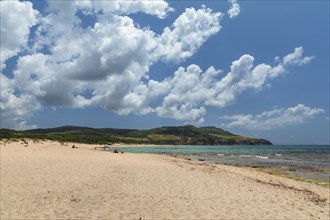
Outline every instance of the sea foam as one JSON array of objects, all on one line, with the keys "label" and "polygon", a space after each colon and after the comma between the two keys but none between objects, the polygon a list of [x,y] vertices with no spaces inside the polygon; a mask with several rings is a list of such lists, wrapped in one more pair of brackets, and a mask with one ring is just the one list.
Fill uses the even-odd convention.
[{"label": "sea foam", "polygon": [[267,156],[256,156],[257,158],[264,159],[269,159],[269,157]]}]

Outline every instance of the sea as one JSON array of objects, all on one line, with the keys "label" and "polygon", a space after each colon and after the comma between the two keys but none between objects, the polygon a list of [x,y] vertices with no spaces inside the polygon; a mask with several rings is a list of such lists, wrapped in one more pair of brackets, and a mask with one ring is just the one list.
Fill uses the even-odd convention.
[{"label": "sea", "polygon": [[198,161],[202,161],[205,163],[214,163],[249,167],[261,170],[267,170],[280,171],[280,173],[301,178],[314,179],[325,182],[330,182],[330,145],[281,145],[253,146],[249,145],[229,146],[202,146],[194,145],[192,146],[184,145],[182,146],[156,146],[134,147],[134,146],[118,148],[119,151],[124,152],[137,153],[160,154],[173,156]]}]

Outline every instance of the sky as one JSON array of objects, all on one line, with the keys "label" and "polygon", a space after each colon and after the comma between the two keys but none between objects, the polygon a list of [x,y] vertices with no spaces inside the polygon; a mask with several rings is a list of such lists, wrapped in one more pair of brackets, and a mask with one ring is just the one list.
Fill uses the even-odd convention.
[{"label": "sky", "polygon": [[329,144],[329,1],[267,1],[219,0],[199,1],[195,0],[177,1],[156,0],[144,1],[67,1],[63,0],[27,1],[5,0],[0,2],[1,12],[1,59],[0,66],[1,116],[0,127],[20,130],[70,125],[96,127],[147,129],[163,126],[177,126],[191,124],[198,126],[216,126],[231,132],[251,137],[268,139],[275,144]]}]

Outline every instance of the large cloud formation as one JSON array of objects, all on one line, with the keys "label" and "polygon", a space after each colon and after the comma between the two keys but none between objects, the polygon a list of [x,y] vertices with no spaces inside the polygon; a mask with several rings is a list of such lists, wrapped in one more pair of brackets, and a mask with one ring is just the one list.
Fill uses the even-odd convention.
[{"label": "large cloud formation", "polygon": [[[144,114],[155,111],[148,104],[149,96],[155,95],[147,94],[142,81],[148,78],[149,67],[159,61],[178,62],[186,59],[194,55],[199,47],[211,36],[220,31],[220,24],[221,14],[203,6],[199,9],[188,8],[176,19],[171,27],[166,27],[160,36],[147,28],[140,28],[129,15],[133,13],[142,12],[163,19],[174,10],[164,1],[126,1],[122,2],[112,1],[49,1],[45,13],[41,14],[33,8],[32,2],[6,1],[1,3],[1,62],[1,127],[9,127],[22,128],[26,125],[26,121],[34,112],[44,108],[53,107],[67,107],[82,108],[86,106],[101,106],[119,114],[127,114],[131,113]],[[19,54],[15,70],[10,74],[4,74],[7,59]],[[84,24],[84,17],[95,21],[90,24]],[[13,15],[19,15],[17,19],[12,19]]]},{"label": "large cloud formation", "polygon": [[[237,97],[246,90],[251,89],[259,90],[265,86],[272,79],[286,72],[291,65],[306,63],[311,61],[313,57],[302,57],[303,47],[298,47],[291,53],[285,56],[279,64],[272,66],[263,63],[254,66],[254,57],[250,55],[246,54],[242,56],[237,60],[232,62],[230,71],[221,80],[219,75],[221,71],[211,67],[204,72],[196,65],[191,65],[185,70],[182,66],[175,72],[173,78],[168,78],[161,82],[162,87],[167,87],[168,89],[161,105],[155,109],[159,116],[195,122],[203,122],[206,111],[204,106],[213,106],[221,108],[234,104]],[[294,62],[287,62],[287,57],[294,57]],[[282,59],[277,57],[278,60]]]},{"label": "large cloud formation", "polygon": [[[46,9],[42,14],[33,8],[32,2],[10,1],[1,1],[1,10],[1,127],[6,127],[24,129],[30,126],[27,122],[34,112],[44,109],[61,107],[82,108],[89,106],[102,107],[122,115],[155,113],[159,116],[192,122],[203,122],[207,106],[214,106],[220,108],[233,104],[238,96],[247,89],[261,89],[272,79],[282,74],[292,65],[302,65],[311,61],[313,57],[303,57],[303,47],[298,47],[293,52],[281,58],[277,57],[278,64],[274,66],[263,64],[255,65],[253,56],[246,54],[232,63],[230,71],[224,77],[220,77],[221,70],[210,67],[204,71],[197,64],[192,64],[187,67],[179,67],[172,75],[160,81],[149,79],[149,68],[157,62],[171,62],[177,64],[193,56],[206,41],[221,30],[220,22],[223,14],[202,6],[198,9],[188,8],[176,18],[172,25],[164,28],[163,33],[157,34],[148,28],[141,28],[129,15],[133,13],[141,12],[163,20],[174,10],[164,1],[90,1],[49,1]],[[17,64],[11,74],[5,74],[7,59],[18,55]],[[230,17],[239,15],[239,6],[236,0],[231,2]],[[18,15],[12,19],[13,14]]]}]

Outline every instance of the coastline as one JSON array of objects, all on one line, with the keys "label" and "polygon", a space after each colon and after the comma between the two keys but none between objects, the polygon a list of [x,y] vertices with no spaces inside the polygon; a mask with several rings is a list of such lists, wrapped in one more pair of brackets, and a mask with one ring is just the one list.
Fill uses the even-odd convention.
[{"label": "coastline", "polygon": [[71,144],[63,145],[57,142],[48,141],[41,143],[29,142],[27,147],[22,143],[17,142],[9,143],[5,146],[1,143],[1,219],[34,218],[60,218],[65,219],[76,218],[135,219],[272,219],[328,219],[330,211],[329,188],[259,172],[252,169],[218,164],[210,164],[162,155],[138,154],[125,153],[121,154],[116,154],[94,150],[96,145],[74,144],[76,148],[72,149]]},{"label": "coastline", "polygon": [[[311,182],[322,185],[330,186],[330,171],[328,150],[330,149],[328,145],[322,145],[322,148],[312,145],[300,146],[302,145],[293,145],[263,146],[244,146],[240,145],[228,146],[196,146],[182,145],[166,146],[162,145],[140,146],[132,146],[117,147],[118,150],[133,153],[146,153],[170,155],[195,161],[203,161],[212,164],[220,164],[252,168],[256,170],[274,175],[284,176],[285,177],[307,182]],[[106,150],[111,152],[111,149]]]}]

